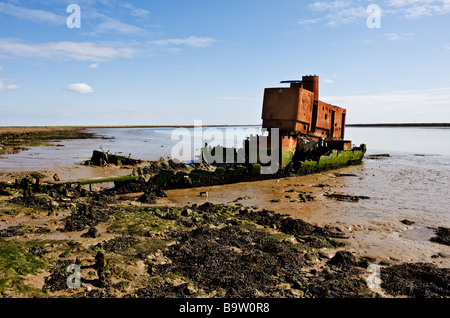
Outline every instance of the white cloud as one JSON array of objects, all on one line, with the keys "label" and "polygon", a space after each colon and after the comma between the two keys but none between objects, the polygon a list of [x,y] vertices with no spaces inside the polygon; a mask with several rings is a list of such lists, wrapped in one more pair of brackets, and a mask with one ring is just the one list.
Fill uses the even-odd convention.
[{"label": "white cloud", "polygon": [[145,9],[139,8],[134,7],[131,3],[125,3],[127,4],[123,4],[122,6],[130,10],[130,14],[137,17],[143,18],[148,17],[149,13],[150,13],[149,11]]},{"label": "white cloud", "polygon": [[367,6],[365,6],[358,1],[333,1],[331,2],[320,1],[310,4],[309,6],[312,10],[318,12],[322,12],[326,15],[321,18],[309,19],[312,21],[319,19],[326,21],[326,25],[335,26],[359,20],[366,22],[367,14]]},{"label": "white cloud", "polygon": [[415,35],[413,34],[415,33],[388,33],[386,34],[380,35],[388,40],[393,41],[405,39],[410,38]]},{"label": "white cloud", "polygon": [[334,80],[330,79],[324,79],[323,82],[327,84],[333,84],[334,82]]},{"label": "white cloud", "polygon": [[343,1],[320,1],[310,4],[310,6],[311,8],[315,10],[324,11],[335,11],[343,8],[347,6],[347,3]]},{"label": "white cloud", "polygon": [[450,88],[439,88],[435,89],[405,90],[380,93],[378,94],[372,93],[343,96],[335,96],[323,97],[330,101],[332,100],[342,104],[353,105],[358,108],[361,105],[365,105],[372,108],[388,109],[395,105],[395,108],[403,108],[406,110],[410,108],[412,110],[414,105],[426,111],[431,106],[440,107],[444,108],[450,106]]},{"label": "white cloud", "polygon": [[295,24],[300,25],[305,25],[314,24],[319,22],[323,19],[319,18],[311,18],[313,19],[300,20]]},{"label": "white cloud", "polygon": [[[65,25],[67,20],[68,15],[60,15],[50,12],[50,11],[31,9],[7,3],[0,2],[0,13],[6,14],[20,19],[35,22],[42,22],[57,25]],[[95,8],[90,6],[90,2],[82,4],[82,18],[90,20],[95,19],[99,19],[102,21],[94,27],[96,31],[92,34],[110,32],[117,32],[123,34],[136,33],[144,30],[142,28],[128,24],[116,19],[107,16],[103,14],[98,13]],[[141,18],[145,17],[150,13],[144,9],[137,8],[130,4],[124,4],[119,6],[127,8],[132,16]],[[115,10],[122,10],[118,6]],[[101,3],[105,5],[110,5],[107,3]],[[66,1],[63,5],[67,5]]]},{"label": "white cloud", "polygon": [[69,85],[65,88],[67,91],[84,94],[88,93],[92,93],[94,91],[92,87],[85,83],[75,83]]},{"label": "white cloud", "polygon": [[99,66],[99,64],[97,63],[93,63],[89,65],[89,68],[93,69],[97,69]]},{"label": "white cloud", "polygon": [[10,84],[8,85],[6,84],[2,81],[0,81],[0,91],[7,90],[12,91],[10,90],[15,90],[19,88],[19,86],[14,84]]},{"label": "white cloud", "polygon": [[262,99],[257,97],[250,97],[232,96],[219,96],[221,97],[216,97],[216,99],[221,100],[242,101],[262,101]]},{"label": "white cloud", "polygon": [[442,117],[444,121],[450,119],[450,88],[445,88],[428,89],[410,90],[405,90],[377,93],[365,93],[343,96],[328,96],[320,98],[324,101],[346,108],[353,119],[353,123],[358,122],[372,122],[376,121],[383,122],[395,121],[402,122],[406,122],[421,116],[428,116],[433,115]]},{"label": "white cloud", "polygon": [[96,26],[96,30],[94,33],[116,32],[123,34],[127,34],[140,32],[144,30],[143,29],[139,27],[128,24],[112,18],[102,15],[104,21]]},{"label": "white cloud", "polygon": [[[329,26],[336,26],[353,22],[358,22],[365,24],[368,17],[367,8],[370,2],[363,0],[346,0],[344,1],[317,1],[309,4],[309,9],[318,16],[312,17],[306,20],[301,20],[296,24],[301,25],[306,25],[322,21]],[[450,0],[387,0],[378,2],[382,10],[382,17],[389,16],[399,16],[408,19],[415,19],[423,17],[446,14],[450,13]]]},{"label": "white cloud", "polygon": [[10,15],[18,18],[35,22],[42,22],[59,25],[65,25],[67,17],[62,15],[58,15],[48,11],[31,9],[26,8],[17,6],[11,4],[0,2],[0,13]]},{"label": "white cloud", "polygon": [[208,47],[212,45],[215,41],[215,39],[207,37],[202,37],[190,36],[192,37],[181,39],[183,38],[179,38],[160,40],[152,41],[151,43],[155,45],[161,46],[180,45],[185,45],[191,47]]},{"label": "white cloud", "polygon": [[407,18],[413,19],[422,17],[427,16],[432,16],[438,14],[445,14],[450,13],[450,0],[388,0],[388,6],[392,8],[394,13],[400,14]]},{"label": "white cloud", "polygon": [[133,48],[124,46],[117,43],[76,42],[67,41],[39,43],[25,43],[21,41],[13,39],[0,39],[0,57],[18,57],[27,58],[50,59],[55,59],[98,62],[120,58],[130,58],[134,56],[135,52]]},{"label": "white cloud", "polygon": [[2,66],[0,66],[0,72],[2,70]]},{"label": "white cloud", "polygon": [[377,34],[376,36],[372,36],[369,38],[363,38],[359,40],[358,39],[358,43],[371,44],[376,43],[382,41],[403,41],[408,40],[414,37],[415,35],[414,33],[410,32],[408,33],[385,33]]}]

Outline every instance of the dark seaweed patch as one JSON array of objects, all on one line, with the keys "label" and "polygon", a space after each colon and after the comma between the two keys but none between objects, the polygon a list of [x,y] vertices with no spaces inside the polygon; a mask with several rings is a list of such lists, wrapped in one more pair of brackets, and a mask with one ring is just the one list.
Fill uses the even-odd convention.
[{"label": "dark seaweed patch", "polygon": [[99,208],[92,205],[82,204],[78,204],[76,210],[72,212],[70,216],[65,219],[65,225],[63,231],[81,231],[89,227],[95,226],[101,222],[105,222],[109,219],[109,215],[112,213],[109,209]]},{"label": "dark seaweed patch", "polygon": [[273,212],[273,211],[264,210],[255,212],[248,212],[246,209],[240,212],[239,218],[251,220],[260,225],[267,226],[287,234],[298,236],[304,236],[315,235],[327,238],[345,238],[343,234],[332,231],[326,227],[318,227],[299,219],[295,219],[291,217]]},{"label": "dark seaweed patch", "polygon": [[41,256],[50,252],[48,250],[41,246],[36,246],[31,248],[30,249],[29,247],[28,252],[36,256]]},{"label": "dark seaweed patch", "polygon": [[443,227],[439,227],[437,231],[436,232],[437,236],[432,238],[431,237],[431,241],[447,245],[450,245],[450,228]]},{"label": "dark seaweed patch", "polygon": [[53,292],[67,289],[67,280],[69,276],[69,272],[68,274],[63,268],[57,267],[52,273],[50,276],[45,279],[45,283],[43,289],[46,290]]},{"label": "dark seaweed patch", "polygon": [[344,270],[332,270],[327,268],[316,276],[307,281],[305,287],[306,291],[305,296],[315,298],[371,298],[376,295],[368,289],[365,280],[360,277],[360,272],[354,269]]},{"label": "dark seaweed patch", "polygon": [[22,227],[20,226],[12,226],[5,229],[1,230],[0,231],[0,237],[6,237],[21,236],[25,234],[25,233]]},{"label": "dark seaweed patch", "polygon": [[121,236],[123,237],[118,237],[105,242],[101,244],[101,246],[104,250],[113,252],[119,249],[124,248],[131,247],[139,242],[139,239],[129,236]]},{"label": "dark seaweed patch", "polygon": [[381,287],[388,293],[395,296],[402,295],[418,298],[431,298],[450,297],[450,271],[446,268],[439,268],[433,264],[419,263],[409,264],[411,263],[405,263],[400,265],[396,265],[381,269],[381,278],[382,282]]},{"label": "dark seaweed patch", "polygon": [[173,263],[151,267],[151,273],[159,273],[176,272],[196,282],[198,286],[208,291],[219,289],[225,290],[226,297],[256,297],[259,292],[270,294],[277,291],[277,285],[283,282],[292,282],[292,277],[297,276],[304,263],[303,256],[295,249],[287,243],[280,242],[260,232],[248,232],[232,226],[228,226],[221,229],[214,229],[206,227],[201,227],[194,230],[182,233],[179,238],[180,243],[171,246],[164,253]]}]

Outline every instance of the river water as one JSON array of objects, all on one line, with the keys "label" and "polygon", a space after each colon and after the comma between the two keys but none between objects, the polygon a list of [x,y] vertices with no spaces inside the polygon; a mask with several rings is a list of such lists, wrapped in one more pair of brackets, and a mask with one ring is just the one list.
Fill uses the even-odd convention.
[{"label": "river water", "polygon": [[[364,143],[369,147],[363,164],[309,176],[220,186],[208,189],[209,198],[198,197],[198,189],[168,191],[169,197],[161,201],[161,204],[200,203],[206,200],[215,203],[231,203],[238,198],[243,205],[272,209],[281,213],[287,213],[318,225],[337,227],[349,236],[350,249],[361,255],[394,260],[432,262],[440,266],[450,267],[450,246],[429,242],[437,226],[450,227],[450,128],[421,128],[347,127],[345,137],[357,145]],[[0,159],[0,172],[6,173],[43,170],[57,173],[64,179],[87,177],[130,174],[130,169],[109,169],[80,166],[81,162],[90,159],[93,150],[98,149],[146,160],[151,160],[171,156],[174,147],[185,146],[181,159],[189,161],[195,149],[202,146],[201,134],[194,135],[194,129],[180,129],[174,132],[174,128],[98,128],[91,130],[97,134],[111,139],[99,139],[59,141],[48,147],[35,147],[17,154],[6,156]],[[234,140],[234,145],[241,146],[238,142],[247,136],[258,132],[258,127],[222,128],[218,129],[204,128],[203,137],[215,135],[210,144],[228,144]],[[310,192],[315,196],[315,200],[305,204],[293,203],[286,199],[286,189]],[[356,202],[343,202],[330,199],[323,195],[328,192],[333,192],[370,197]],[[389,157],[370,157],[375,154],[389,154]],[[412,221],[412,226],[401,223],[405,219]],[[281,199],[279,203],[272,203],[271,199]]]}]

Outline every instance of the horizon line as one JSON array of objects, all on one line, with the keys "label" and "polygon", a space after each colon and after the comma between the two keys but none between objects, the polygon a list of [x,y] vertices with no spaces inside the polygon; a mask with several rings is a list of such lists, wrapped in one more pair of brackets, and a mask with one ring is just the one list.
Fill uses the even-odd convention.
[{"label": "horizon line", "polygon": [[[193,125],[183,125],[176,124],[172,125],[35,125],[23,126],[19,125],[9,126],[0,126],[0,128],[44,128],[48,127],[75,128],[143,128],[174,128],[172,127],[181,128],[193,128],[199,126]],[[450,127],[450,123],[365,123],[363,124],[346,124],[345,127]],[[262,124],[209,124],[205,125],[201,125],[201,127],[233,127],[262,126]]]}]

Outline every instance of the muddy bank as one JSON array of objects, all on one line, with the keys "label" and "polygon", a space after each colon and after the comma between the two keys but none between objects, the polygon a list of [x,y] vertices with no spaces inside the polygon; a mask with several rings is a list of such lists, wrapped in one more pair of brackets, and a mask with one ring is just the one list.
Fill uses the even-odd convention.
[{"label": "muddy bank", "polygon": [[87,132],[84,128],[74,127],[0,127],[0,155],[5,154],[14,154],[31,147],[48,145],[61,140],[76,139],[83,139],[100,138],[93,133]]},{"label": "muddy bank", "polygon": [[[326,227],[318,226],[297,218],[270,210],[246,207],[238,203],[233,205],[215,204],[207,201],[201,204],[172,206],[141,203],[138,196],[106,195],[93,192],[81,192],[63,187],[56,189],[52,187],[39,188],[55,208],[50,211],[41,206],[27,207],[26,202],[11,201],[8,208],[17,212],[6,214],[4,208],[1,217],[7,219],[10,226],[0,231],[0,292],[3,297],[58,297],[62,296],[90,298],[220,297],[239,298],[257,297],[306,298],[329,297],[338,298],[362,298],[407,296],[416,297],[422,296],[400,287],[396,278],[401,267],[349,252],[347,233]],[[420,284],[427,285],[430,292],[423,297],[448,297],[447,270],[434,269],[433,275],[420,275]],[[367,268],[371,263],[382,267],[381,280],[384,284],[384,296],[370,289],[367,282]],[[79,287],[68,288],[67,281],[72,272],[67,272],[67,265],[76,264],[81,269]],[[20,208],[33,210],[33,218],[24,218],[25,211]],[[403,277],[402,283],[417,280],[417,276]],[[445,284],[436,283],[440,278]],[[419,272],[422,265],[417,263]],[[167,199],[158,197],[157,201]],[[56,205],[63,202],[68,205]]]}]

